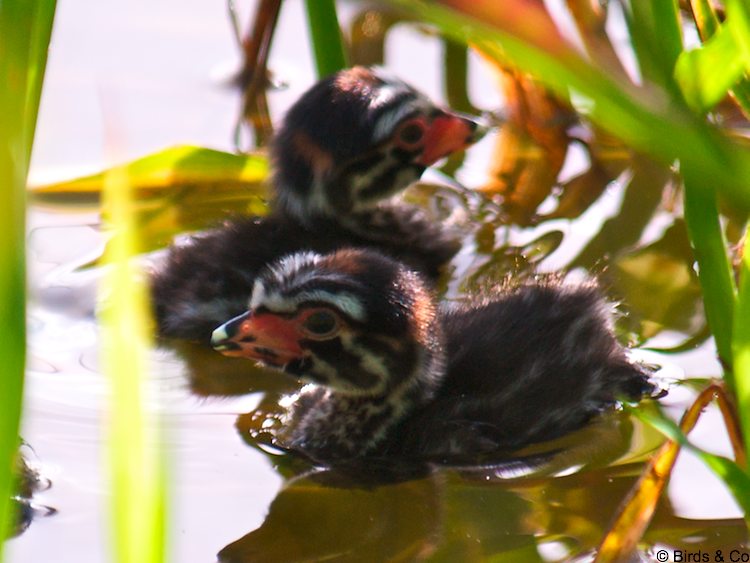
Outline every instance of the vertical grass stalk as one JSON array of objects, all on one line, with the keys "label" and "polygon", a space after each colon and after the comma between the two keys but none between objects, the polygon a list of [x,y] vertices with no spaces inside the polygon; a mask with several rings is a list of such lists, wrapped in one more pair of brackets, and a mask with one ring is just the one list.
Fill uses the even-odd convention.
[{"label": "vertical grass stalk", "polygon": [[157,563],[165,560],[165,473],[159,445],[157,424],[146,407],[149,339],[150,331],[146,289],[141,274],[132,262],[132,258],[137,252],[133,206],[127,174],[124,168],[115,168],[104,179],[104,204],[110,215],[113,233],[106,257],[110,270],[106,286],[109,293],[106,297],[102,315],[104,368],[111,380],[110,427],[109,446],[113,498],[112,515],[114,527],[114,560],[123,563]]},{"label": "vertical grass stalk", "polygon": [[725,380],[730,390],[734,390],[735,386],[732,374],[732,339],[736,297],[736,290],[727,253],[727,245],[721,228],[715,191],[703,186],[697,186],[687,170],[684,175],[684,212],[689,235],[698,265],[699,274],[709,326],[714,336],[719,356],[725,368]]},{"label": "vertical grass stalk", "polygon": [[348,66],[335,6],[334,0],[306,0],[306,5],[308,17],[308,22],[312,40],[318,77],[322,78]]},{"label": "vertical grass stalk", "polygon": [[9,528],[9,501],[12,485],[12,473],[19,443],[18,434],[22,404],[25,351],[25,191],[31,149],[55,6],[55,0],[41,0],[29,3],[23,0],[1,0],[0,6],[0,106],[2,113],[0,120],[0,361],[3,367],[0,377],[0,399],[3,405],[0,411],[0,561],[2,557],[3,542]]},{"label": "vertical grass stalk", "polygon": [[[744,445],[746,454],[750,455],[750,245],[750,237],[746,231],[744,242],[743,256],[740,274],[740,285],[735,318],[733,341],[734,368],[737,409],[744,439]],[[750,475],[750,465],[745,469]]]}]

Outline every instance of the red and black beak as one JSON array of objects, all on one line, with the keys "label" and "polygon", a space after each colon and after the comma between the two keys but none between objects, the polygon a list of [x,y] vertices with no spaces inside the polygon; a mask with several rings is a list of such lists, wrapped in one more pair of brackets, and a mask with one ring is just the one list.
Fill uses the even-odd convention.
[{"label": "red and black beak", "polygon": [[432,119],[425,134],[424,147],[423,151],[417,162],[424,166],[429,166],[438,160],[442,158],[467,147],[481,139],[489,129],[488,125],[474,118],[456,113],[442,111]]},{"label": "red and black beak", "polygon": [[265,313],[257,315],[248,312],[230,320],[214,330],[211,340],[212,347],[223,354],[229,356],[253,358],[275,366],[282,366],[297,358],[302,357],[303,351],[299,344],[300,335],[296,327],[291,320],[271,314]]}]

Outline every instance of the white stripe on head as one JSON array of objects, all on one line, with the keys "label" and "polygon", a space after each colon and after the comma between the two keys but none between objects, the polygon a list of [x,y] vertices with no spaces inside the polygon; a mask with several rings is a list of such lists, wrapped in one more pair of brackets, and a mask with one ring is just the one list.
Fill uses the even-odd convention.
[{"label": "white stripe on head", "polygon": [[282,281],[291,277],[297,275],[298,271],[305,267],[314,265],[318,263],[322,257],[317,253],[309,251],[303,251],[288,255],[279,260],[272,265],[271,269],[275,277],[280,281]]},{"label": "white stripe on head", "polygon": [[262,306],[276,313],[294,313],[303,303],[322,303],[329,304],[335,309],[339,310],[354,320],[361,322],[366,321],[366,313],[362,304],[354,295],[345,292],[333,293],[321,290],[310,290],[290,296],[276,291],[262,294],[262,299],[256,300],[254,293],[252,308]]},{"label": "white stripe on head", "polygon": [[[414,113],[428,114],[435,107],[427,98],[417,92],[412,91],[416,96],[416,98],[407,99],[379,117],[374,127],[373,137],[373,141],[376,145],[392,135],[395,128],[407,115]],[[400,90],[403,92],[406,87],[404,84],[404,89]]]},{"label": "white stripe on head", "polygon": [[264,301],[266,297],[265,293],[265,287],[260,279],[256,279],[253,285],[253,288],[249,302],[249,309],[252,310],[257,308],[258,304]]},{"label": "white stripe on head", "polygon": [[311,302],[327,303],[357,321],[364,322],[366,318],[366,312],[364,306],[356,296],[348,292],[332,292],[314,289],[300,290],[304,285],[317,277],[334,282],[338,277],[342,282],[347,280],[346,276],[328,272],[322,275],[312,267],[321,260],[322,256],[313,252],[299,252],[283,258],[270,267],[271,275],[279,285],[280,289],[269,288],[262,278],[255,281],[249,306],[252,311],[261,306],[278,313],[293,313],[301,304]]}]

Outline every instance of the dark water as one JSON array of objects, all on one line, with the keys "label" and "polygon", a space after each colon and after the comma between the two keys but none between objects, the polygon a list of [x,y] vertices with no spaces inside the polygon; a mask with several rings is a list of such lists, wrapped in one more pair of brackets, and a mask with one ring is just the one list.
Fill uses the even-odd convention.
[{"label": "dark water", "polygon": [[[641,472],[645,458],[661,443],[660,435],[620,412],[612,413],[554,446],[565,452],[535,471],[518,466],[437,469],[384,484],[364,483],[346,470],[317,471],[261,447],[263,425],[278,396],[295,385],[280,376],[187,349],[184,358],[165,350],[153,350],[151,380],[160,400],[152,407],[162,414],[170,469],[170,558],[178,562],[213,561],[219,551],[229,561],[357,560],[520,561],[585,559],[601,538],[618,505]],[[622,314],[617,327],[623,339],[639,344],[635,357],[663,366],[659,376],[673,387],[662,403],[669,414],[677,418],[695,395],[694,386],[683,382],[720,375],[711,340],[707,340],[697,284],[668,172],[625,152],[606,137],[591,133],[586,146],[553,127],[552,139],[530,139],[507,125],[471,150],[464,161],[446,164],[462,185],[485,188],[485,193],[432,186],[453,180],[434,171],[408,197],[463,232],[465,244],[444,287],[448,299],[502,279],[567,269],[573,280],[595,271]],[[204,2],[104,2],[93,8],[79,0],[59,4],[34,158],[33,178],[60,179],[183,142],[230,150],[239,97],[216,78],[238,61],[223,6]],[[96,211],[38,205],[31,207],[28,242],[31,295],[29,314],[29,361],[24,436],[53,487],[36,495],[36,502],[56,508],[56,515],[37,519],[25,533],[8,544],[9,561],[95,562],[109,560],[109,502],[105,432],[109,386],[98,365],[99,332],[96,315],[101,268],[80,268],[99,255],[105,240]],[[644,541],[644,549],[737,549],[747,538],[740,511],[713,475],[694,457],[683,453]],[[300,2],[287,2],[270,66],[290,87],[268,94],[273,115],[279,115],[314,79]],[[388,65],[437,99],[445,99],[440,76],[442,46],[437,42],[405,27],[395,27],[384,46]],[[469,66],[470,103],[483,110],[497,111],[502,97],[491,72],[472,57]],[[718,412],[712,406],[691,436],[696,445],[731,456]],[[342,8],[347,22],[359,14],[358,3]]]}]

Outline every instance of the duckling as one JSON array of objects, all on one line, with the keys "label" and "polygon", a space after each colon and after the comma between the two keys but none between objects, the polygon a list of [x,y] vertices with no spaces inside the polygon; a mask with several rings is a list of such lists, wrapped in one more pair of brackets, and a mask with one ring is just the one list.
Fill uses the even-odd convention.
[{"label": "duckling", "polygon": [[153,274],[151,286],[159,335],[208,343],[212,330],[226,318],[239,314],[245,307],[254,278],[262,268],[278,258],[297,251],[309,250],[324,253],[347,246],[376,248],[410,265],[434,280],[459,248],[458,242],[439,225],[430,223],[419,209],[388,199],[419,179],[425,168],[443,157],[467,147],[481,137],[487,129],[477,121],[438,107],[409,85],[381,69],[356,67],[340,72],[315,84],[290,108],[271,148],[275,172],[272,183],[275,195],[269,216],[233,219],[215,230],[195,236],[186,244],[171,247],[163,265]]},{"label": "duckling", "polygon": [[342,249],[329,254],[295,253],[278,260],[255,278],[248,311],[218,327],[211,338],[214,348],[228,356],[251,358],[310,383],[296,395],[283,401],[290,409],[277,442],[314,460],[328,462],[383,456],[417,460],[445,460],[508,453],[533,443],[551,440],[582,426],[597,413],[616,404],[618,398],[636,399],[653,391],[646,369],[631,361],[613,334],[611,309],[594,283],[571,285],[552,280],[496,289],[458,304],[438,305],[425,277],[402,263],[370,249]]}]

